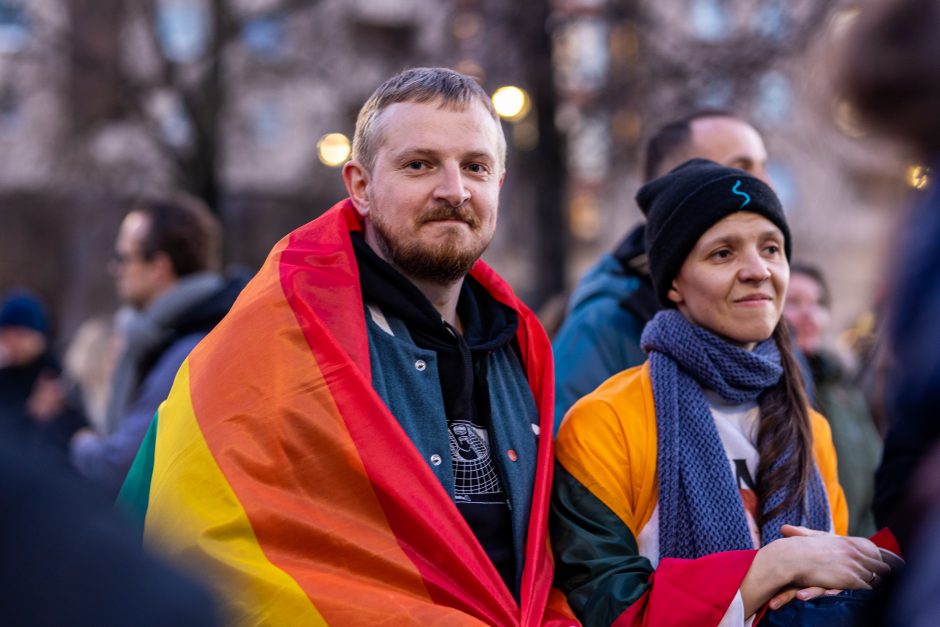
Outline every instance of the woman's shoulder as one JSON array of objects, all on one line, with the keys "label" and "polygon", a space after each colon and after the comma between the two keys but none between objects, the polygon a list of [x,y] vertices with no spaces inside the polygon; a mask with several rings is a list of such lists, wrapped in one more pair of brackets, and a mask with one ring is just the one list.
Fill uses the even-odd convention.
[{"label": "woman's shoulder", "polygon": [[578,400],[569,411],[563,424],[570,422],[579,423],[587,418],[584,416],[594,416],[600,413],[625,420],[638,414],[645,415],[647,410],[652,411],[652,388],[650,380],[649,362],[624,370],[612,376],[590,393]]},{"label": "woman's shoulder", "polygon": [[572,445],[576,448],[587,447],[607,448],[615,442],[620,446],[633,447],[655,436],[656,422],[648,362],[639,366],[625,370],[611,377],[591,393],[583,397],[573,405],[564,418],[557,436],[557,450],[563,450]]},{"label": "woman's shoulder", "polygon": [[809,409],[809,416],[812,435],[812,445],[814,457],[819,465],[834,465],[836,453],[832,438],[831,428],[827,419],[821,414],[813,409]]},{"label": "woman's shoulder", "polygon": [[831,429],[828,420],[819,412],[809,407],[808,413],[814,442],[822,441],[831,443]]},{"label": "woman's shoulder", "polygon": [[581,399],[569,410],[558,432],[555,449],[556,459],[565,470],[620,518],[636,536],[649,518],[656,503],[656,465],[657,445],[656,421],[648,365],[644,364],[621,372],[609,379],[594,391]]},{"label": "woman's shoulder", "polygon": [[814,410],[810,409],[809,415],[813,439],[813,456],[815,460],[827,493],[833,518],[833,529],[837,534],[846,535],[848,524],[848,511],[844,493],[839,483],[837,458],[829,424],[825,417]]}]

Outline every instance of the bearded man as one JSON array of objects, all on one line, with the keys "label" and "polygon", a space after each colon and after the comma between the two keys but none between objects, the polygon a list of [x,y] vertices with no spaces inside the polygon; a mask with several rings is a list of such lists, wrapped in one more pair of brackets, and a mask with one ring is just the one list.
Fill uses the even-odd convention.
[{"label": "bearded man", "polygon": [[342,170],[349,198],[280,241],[225,320],[188,357],[141,450],[122,494],[122,503],[145,515],[145,539],[186,560],[217,584],[236,624],[471,624],[530,625],[571,620],[548,607],[553,569],[546,547],[546,511],[552,465],[551,357],[545,332],[504,281],[479,258],[493,238],[505,168],[505,138],[488,96],[472,78],[442,68],[417,68],[394,76],[377,89],[358,114],[352,160]]}]

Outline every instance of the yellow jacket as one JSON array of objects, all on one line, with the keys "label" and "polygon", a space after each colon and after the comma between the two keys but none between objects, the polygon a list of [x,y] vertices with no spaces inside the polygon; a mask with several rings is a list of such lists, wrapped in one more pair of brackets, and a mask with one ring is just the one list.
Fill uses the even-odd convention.
[{"label": "yellow jacket", "polygon": [[[647,624],[658,624],[651,617],[675,611],[678,606],[691,607],[689,597],[710,606],[707,620],[699,607],[694,615],[697,625],[720,621],[752,561],[754,551],[731,551],[693,560],[663,559],[655,570],[655,578],[668,593],[654,594],[654,570],[648,560],[639,555],[636,539],[652,515],[658,501],[657,462],[657,428],[649,362],[617,374],[572,407],[561,424],[556,443],[556,470],[552,531],[559,587],[566,590],[572,607],[581,607],[585,624],[629,623],[634,617]],[[835,533],[846,534],[849,512],[838,480],[836,455],[827,421],[818,413],[810,411],[814,457],[828,496]],[[696,571],[693,565],[706,559],[714,564]],[[566,572],[571,572],[571,582],[565,582]],[[645,596],[643,603],[634,603]]]}]

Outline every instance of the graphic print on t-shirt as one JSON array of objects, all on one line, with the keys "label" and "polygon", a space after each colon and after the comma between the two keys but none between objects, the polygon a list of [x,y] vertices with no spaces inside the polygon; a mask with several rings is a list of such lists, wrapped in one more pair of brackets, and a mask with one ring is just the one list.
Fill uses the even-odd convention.
[{"label": "graphic print on t-shirt", "polygon": [[736,482],[745,510],[756,520],[758,516],[758,502],[756,494],[756,484],[750,473],[745,459],[734,459],[735,473]]},{"label": "graphic print on t-shirt", "polygon": [[489,502],[504,502],[503,490],[497,471],[490,455],[487,430],[468,421],[454,421],[449,426],[449,441],[453,465],[455,482],[455,496],[457,501],[484,503]]}]

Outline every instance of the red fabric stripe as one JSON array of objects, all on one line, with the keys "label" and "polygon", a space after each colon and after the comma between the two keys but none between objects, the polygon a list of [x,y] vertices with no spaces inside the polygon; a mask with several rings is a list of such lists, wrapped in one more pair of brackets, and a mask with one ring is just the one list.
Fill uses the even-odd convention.
[{"label": "red fabric stripe", "polygon": [[551,354],[541,349],[548,345],[548,338],[533,312],[524,305],[513,293],[510,288],[493,270],[480,261],[474,268],[472,275],[493,293],[494,298],[519,312],[520,322],[517,338],[521,352],[525,357],[527,377],[537,403],[540,416],[540,442],[527,538],[525,565],[521,582],[520,599],[523,610],[520,625],[538,625],[544,620],[538,608],[545,607],[551,587],[551,580],[549,574],[553,572],[551,557],[545,549],[554,458],[552,434],[554,430],[553,408],[554,402],[554,386]]},{"label": "red fabric stripe", "polygon": [[[367,338],[357,271],[348,230],[362,228],[349,200],[334,206],[326,215],[295,232],[281,258],[281,284],[348,427],[385,514],[404,551],[416,564],[434,601],[458,608],[491,623],[506,625],[519,623],[519,611],[499,575],[453,503],[403,430],[371,387]],[[532,315],[481,261],[473,273],[499,299],[520,311],[519,339],[540,411],[542,440],[525,570],[523,574],[523,617],[525,624],[540,623],[550,585],[551,567],[545,548],[545,521],[551,477],[551,366],[546,337]],[[353,361],[362,377],[330,376],[332,367]]]},{"label": "red fabric stripe", "polygon": [[899,543],[890,528],[884,527],[868,538],[877,546],[883,548],[903,557],[903,554]]},{"label": "red fabric stripe", "polygon": [[666,558],[661,561],[650,579],[651,588],[618,617],[612,624],[617,627],[636,626],[662,627],[695,625],[705,627],[719,624],[731,603],[749,569],[757,550],[718,553],[691,560]]}]

